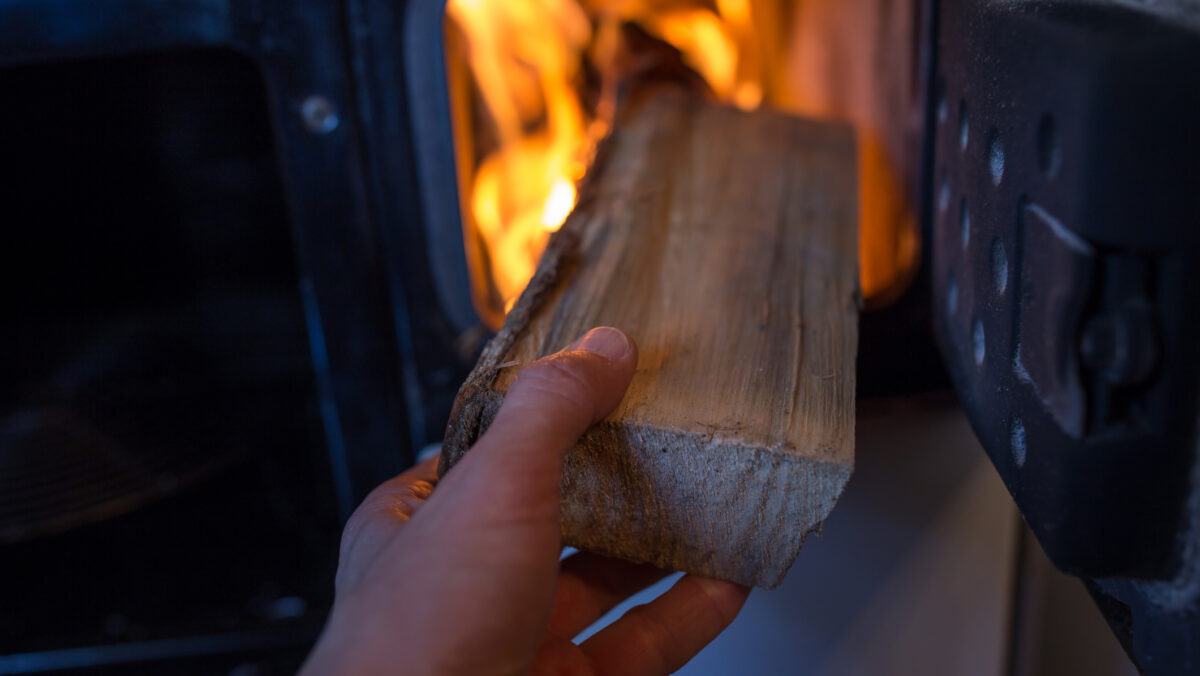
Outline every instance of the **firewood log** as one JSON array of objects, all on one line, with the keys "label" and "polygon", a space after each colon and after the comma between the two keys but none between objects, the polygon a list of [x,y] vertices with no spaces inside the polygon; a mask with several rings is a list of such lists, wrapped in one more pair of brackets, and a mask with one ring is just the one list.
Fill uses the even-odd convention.
[{"label": "firewood log", "polygon": [[858,290],[855,149],[851,131],[842,125],[804,120],[766,111],[745,112],[674,93],[661,93],[626,108],[581,188],[579,204],[549,245],[532,280],[458,394],[445,439],[440,469],[447,472],[491,422],[522,366],[561,349],[595,325],[624,328],[639,344],[641,358],[630,388],[617,410],[586,433],[567,455],[562,480],[561,532],[565,544],[625,559],[766,588],[779,585],[809,533],[820,530],[851,474],[853,463]]}]

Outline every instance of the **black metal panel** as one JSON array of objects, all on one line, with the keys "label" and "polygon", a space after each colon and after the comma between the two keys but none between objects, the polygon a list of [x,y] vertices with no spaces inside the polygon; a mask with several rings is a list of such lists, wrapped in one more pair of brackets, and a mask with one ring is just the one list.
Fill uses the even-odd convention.
[{"label": "black metal panel", "polygon": [[[413,365],[405,371],[406,403],[413,430],[414,447],[441,440],[453,398],[476,358],[484,336],[471,297],[461,224],[457,209],[457,184],[452,170],[448,180],[430,186],[418,181],[420,169],[432,160],[419,152],[423,135],[443,139],[446,156],[437,158],[443,165],[453,167],[453,148],[442,62],[441,20],[444,8],[442,0],[409,4],[426,7],[425,23],[416,30],[410,24],[423,18],[408,5],[384,0],[347,0],[353,76],[356,86],[367,181],[371,189],[371,203],[389,263],[387,268],[390,290],[397,303],[396,324],[407,363]],[[445,111],[445,116],[435,116],[435,129],[419,129],[413,121],[423,111]],[[452,219],[430,220],[430,202],[453,204]],[[414,72],[432,72],[424,89],[414,88],[410,80]],[[424,31],[426,38],[417,45],[409,44],[414,30]]]},{"label": "black metal panel", "polygon": [[61,60],[74,57],[116,54],[187,47],[232,45],[235,30],[234,17],[227,0],[189,0],[185,2],[156,2],[144,0],[102,0],[94,2],[82,2],[78,0],[12,0],[0,8],[0,65],[46,60]]},{"label": "black metal panel", "polygon": [[430,260],[439,261],[437,293],[458,331],[469,331],[480,323],[471,298],[463,222],[460,207],[456,161],[445,57],[444,30],[447,0],[411,0],[405,8],[403,34],[390,44],[403,46],[391,55],[404,64],[404,94],[417,105],[407,106],[405,117],[412,129],[414,161],[422,199],[422,220],[425,226]]},{"label": "black metal panel", "polygon": [[[156,0],[31,0],[6,3],[0,10],[0,66],[98,55],[208,47],[232,49],[249,57],[259,67],[270,94],[294,234],[317,370],[324,400],[322,407],[343,514],[371,487],[411,463],[413,445],[427,442],[445,421],[437,411],[427,415],[418,407],[409,428],[404,406],[450,399],[444,392],[457,377],[451,330],[427,328],[446,324],[431,290],[430,265],[423,252],[413,180],[404,174],[410,163],[402,93],[382,104],[378,90],[402,90],[387,74],[375,75],[363,64],[395,55],[357,54],[368,36],[378,45],[397,39],[394,26],[359,25],[352,45],[347,43],[341,3],[201,0],[163,2]],[[410,325],[406,303],[419,303],[416,328]],[[424,346],[412,344],[411,336],[427,336]]]},{"label": "black metal panel", "polygon": [[1195,130],[1200,103],[1200,36],[1185,25],[1119,5],[1071,2],[975,2],[943,3],[938,53],[940,85],[935,130],[933,281],[936,324],[950,371],[983,444],[1045,550],[1060,568],[1078,575],[1170,578],[1178,570],[1189,472],[1195,456],[1198,268],[1200,256],[1200,134]]}]

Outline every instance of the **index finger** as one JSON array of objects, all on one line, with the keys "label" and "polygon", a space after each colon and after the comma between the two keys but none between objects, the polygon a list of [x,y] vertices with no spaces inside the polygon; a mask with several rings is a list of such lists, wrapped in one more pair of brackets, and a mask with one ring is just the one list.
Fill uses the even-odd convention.
[{"label": "index finger", "polygon": [[343,531],[339,557],[340,563],[335,582],[338,589],[347,589],[357,582],[359,574],[367,567],[362,563],[349,569],[345,569],[345,562],[353,560],[355,551],[370,551],[382,548],[382,544],[395,535],[399,528],[409,521],[418,509],[431,495],[438,481],[437,471],[437,457],[435,456],[417,464],[374,489],[363,501],[350,517]]}]

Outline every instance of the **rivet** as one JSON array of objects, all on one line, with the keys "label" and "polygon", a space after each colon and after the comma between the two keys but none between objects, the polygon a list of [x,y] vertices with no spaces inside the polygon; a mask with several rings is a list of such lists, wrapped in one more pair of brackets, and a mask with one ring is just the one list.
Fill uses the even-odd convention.
[{"label": "rivet", "polygon": [[965,197],[960,201],[960,208],[959,212],[962,244],[964,248],[969,244],[971,232],[970,214]]},{"label": "rivet", "polygon": [[301,106],[301,116],[305,126],[311,133],[321,135],[327,134],[335,130],[339,124],[339,116],[331,101],[321,95],[313,95],[304,100]]},{"label": "rivet", "polygon": [[975,317],[972,321],[972,332],[971,339],[972,343],[974,360],[977,365],[982,365],[986,355],[985,337],[983,325],[979,318]]},{"label": "rivet", "polygon": [[1008,278],[1008,265],[1006,253],[1003,244],[999,239],[995,239],[992,243],[990,255],[990,262],[993,282],[995,290],[999,294],[1003,294],[1006,289]]},{"label": "rivet", "polygon": [[1005,154],[1002,142],[999,133],[996,129],[992,129],[989,133],[987,144],[988,160],[989,171],[994,185],[999,185],[1003,176],[1005,164]]},{"label": "rivet", "polygon": [[961,101],[959,108],[959,131],[960,149],[965,150],[968,144],[969,138],[969,123],[967,109],[965,101]]},{"label": "rivet", "polygon": [[1020,418],[1015,418],[1012,424],[1010,435],[1010,447],[1014,462],[1018,468],[1023,467],[1026,459],[1026,430]]}]

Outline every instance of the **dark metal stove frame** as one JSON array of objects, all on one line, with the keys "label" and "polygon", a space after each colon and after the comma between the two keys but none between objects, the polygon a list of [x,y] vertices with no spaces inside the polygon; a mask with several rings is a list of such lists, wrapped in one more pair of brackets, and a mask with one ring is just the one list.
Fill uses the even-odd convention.
[{"label": "dark metal stove frame", "polygon": [[425,229],[410,127],[407,73],[403,72],[404,3],[348,0],[343,3],[205,0],[166,2],[155,0],[18,0],[0,5],[0,66],[113,55],[191,49],[227,49],[249,57],[260,70],[271,101],[301,280],[334,478],[343,517],[370,488],[412,463],[415,449],[440,438],[448,404],[474,355],[454,347],[473,319],[460,232]]},{"label": "dark metal stove frame", "polygon": [[[1117,632],[1124,633],[1131,654],[1153,672],[1174,673],[1199,640],[1195,607],[1167,612],[1150,599],[1140,577],[1168,579],[1196,561],[1184,552],[1196,513],[1185,508],[1196,431],[1180,415],[1195,416],[1196,335],[1195,229],[1180,228],[1179,217],[1196,217],[1195,197],[1176,187],[1173,205],[1146,205],[1144,174],[1085,153],[1089,142],[1158,107],[1112,99],[1109,84],[1138,84],[1150,99],[1180,82],[1161,78],[1153,53],[1133,72],[1111,72],[1131,34],[1147,29],[1145,12],[1116,3],[971,1],[955,3],[928,0],[919,40],[928,97],[921,190],[925,257],[917,279],[900,303],[863,316],[860,367],[862,391],[884,393],[913,373],[935,386],[942,369],[926,335],[930,316],[939,331],[946,364],[977,431],[1027,519],[1057,564],[1087,577]],[[272,105],[330,456],[343,517],[371,487],[411,463],[415,449],[440,438],[450,403],[478,348],[479,329],[471,301],[455,187],[441,47],[441,1],[363,0],[328,2],[265,0],[10,0],[0,3],[0,65],[185,49],[227,49],[249,57],[261,71]],[[1141,299],[1174,288],[1176,306],[1156,306],[1155,364],[1126,363],[1093,349],[1078,381],[1053,370],[1061,363],[1025,351],[1025,377],[1012,369],[1021,330],[1039,329],[1071,359],[1082,359],[1083,348],[1073,343],[1086,318],[1116,307],[1116,322],[1140,320]],[[1151,413],[1170,417],[1143,425],[1144,433],[1088,441],[1108,390],[1120,389],[1119,405],[1145,397]],[[1036,129],[1022,127],[1030,106],[1048,102],[1063,114],[1114,107],[1082,129],[1058,125],[1061,158],[1040,157]],[[1154,153],[1132,158],[1192,172],[1200,152],[1194,130],[1173,155],[1150,126]],[[1055,186],[1015,186],[1012,178],[1048,162],[1094,162],[1081,173],[1064,172]],[[1141,298],[1130,297],[1128,280],[1147,278],[1142,255],[1149,249],[1172,254]],[[1017,303],[1058,284],[1084,299],[1057,309]],[[1116,257],[1096,274],[1057,222],[1095,246],[1091,256]],[[1196,32],[1163,22],[1149,27],[1181,39],[1188,59],[1195,59]],[[1008,181],[993,186],[991,132],[1000,134]],[[962,199],[970,199],[974,242],[964,249],[958,212]],[[960,101],[971,119],[967,154],[955,145]],[[944,310],[952,295],[962,307],[974,302],[975,318],[963,325]],[[1162,390],[1141,381],[1154,368],[1171,368]],[[1105,505],[1106,492],[1129,477],[1120,505]],[[1084,197],[1098,189],[1108,206],[1091,210]],[[975,324],[982,326],[984,360],[976,357]],[[949,207],[939,207],[943,175],[950,189]],[[1092,77],[1078,87],[1062,85],[1072,74]],[[1062,62],[1063,47],[1080,60]],[[1132,504],[1138,521],[1121,515]],[[1036,313],[1057,326],[1036,325]]]},{"label": "dark metal stove frame", "polygon": [[[409,73],[403,71],[407,4],[365,0],[326,2],[263,0],[11,0],[0,4],[0,67],[125,55],[204,50],[230,50],[252,61],[260,73],[269,100],[300,277],[297,282],[304,307],[334,490],[342,520],[371,488],[412,464],[417,449],[440,438],[454,393],[470,368],[482,337],[471,304],[459,229],[426,229],[422,194],[418,186],[410,117]],[[312,641],[312,627],[281,628],[5,656],[0,669],[22,672],[129,665],[167,659],[199,659],[222,655],[261,655]],[[426,17],[440,48],[440,6],[437,15]],[[439,122],[447,140],[451,134],[448,117]],[[442,69],[440,58],[428,68]],[[456,193],[452,182],[442,192]]]},{"label": "dark metal stove frame", "polygon": [[1200,11],[1180,3],[967,0],[941,3],[926,148],[933,158],[927,177],[934,321],[948,370],[977,434],[1041,546],[1060,569],[1084,578],[1131,657],[1149,673],[1193,673],[1200,665],[1192,656],[1200,646],[1200,548],[1200,485],[1196,482],[1200,305],[1200,131]]}]

